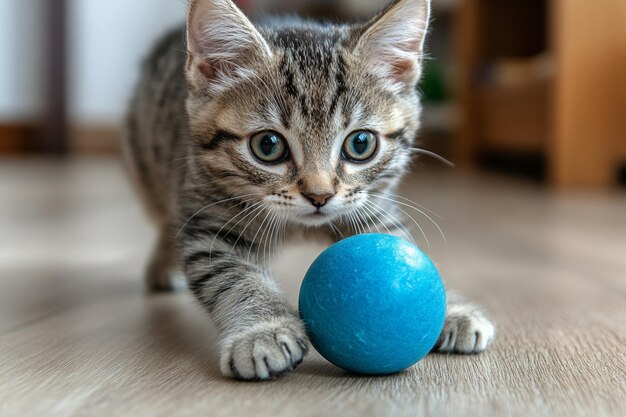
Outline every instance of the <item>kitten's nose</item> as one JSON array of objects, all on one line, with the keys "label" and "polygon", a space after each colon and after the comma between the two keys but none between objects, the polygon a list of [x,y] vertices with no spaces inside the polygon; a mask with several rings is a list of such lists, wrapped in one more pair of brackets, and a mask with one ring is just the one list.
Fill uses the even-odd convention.
[{"label": "kitten's nose", "polygon": [[331,193],[325,194],[303,193],[303,196],[309,200],[315,208],[320,208],[327,204],[327,203],[335,194],[336,193],[329,194]]}]

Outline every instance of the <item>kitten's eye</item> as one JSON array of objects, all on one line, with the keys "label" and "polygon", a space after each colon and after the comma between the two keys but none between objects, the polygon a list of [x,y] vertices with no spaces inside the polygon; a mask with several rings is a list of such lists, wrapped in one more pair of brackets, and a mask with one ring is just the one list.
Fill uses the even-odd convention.
[{"label": "kitten's eye", "polygon": [[262,162],[275,164],[276,163],[283,162],[288,156],[288,148],[285,139],[278,133],[270,131],[258,133],[251,137],[250,146],[253,155]]},{"label": "kitten's eye", "polygon": [[378,141],[377,137],[374,133],[367,131],[358,131],[349,135],[344,143],[343,150],[343,154],[344,158],[355,162],[365,162],[373,157],[378,147]]}]

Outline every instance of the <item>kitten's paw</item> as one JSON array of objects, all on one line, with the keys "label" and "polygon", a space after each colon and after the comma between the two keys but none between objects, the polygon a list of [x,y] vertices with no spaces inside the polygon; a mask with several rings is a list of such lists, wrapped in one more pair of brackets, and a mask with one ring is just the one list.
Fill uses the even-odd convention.
[{"label": "kitten's paw", "polygon": [[445,322],[443,330],[433,351],[451,353],[470,354],[482,352],[487,349],[493,340],[495,335],[495,327],[483,312],[471,306],[456,305],[458,306],[450,306]]},{"label": "kitten's paw", "polygon": [[229,335],[223,340],[220,365],[222,373],[227,376],[243,380],[266,380],[275,379],[284,373],[295,369],[302,361],[308,349],[308,341],[303,323],[297,317],[285,317],[257,324],[252,328]]}]

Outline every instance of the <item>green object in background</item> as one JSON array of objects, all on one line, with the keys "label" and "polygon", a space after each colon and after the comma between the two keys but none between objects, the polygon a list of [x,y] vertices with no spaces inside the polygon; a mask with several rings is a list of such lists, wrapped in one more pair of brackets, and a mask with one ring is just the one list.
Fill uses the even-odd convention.
[{"label": "green object in background", "polygon": [[436,103],[443,102],[448,99],[448,90],[446,84],[445,75],[442,66],[435,61],[426,61],[424,65],[424,75],[419,87],[422,92],[422,97],[425,102]]}]

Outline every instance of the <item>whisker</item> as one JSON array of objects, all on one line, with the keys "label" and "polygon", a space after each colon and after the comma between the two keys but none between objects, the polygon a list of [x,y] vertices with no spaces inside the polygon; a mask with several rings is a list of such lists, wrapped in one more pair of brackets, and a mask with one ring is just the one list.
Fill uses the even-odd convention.
[{"label": "whisker", "polygon": [[[377,233],[381,233],[381,232],[377,224],[377,220],[379,222],[386,228],[386,227],[383,222],[380,222],[380,220],[372,210],[366,205],[366,201],[364,201],[364,205],[362,207],[366,214],[369,220],[369,223],[374,225],[375,229],[376,229]],[[372,214],[376,220],[372,219]],[[387,230],[389,234],[389,230],[387,229]]]},{"label": "whisker", "polygon": [[274,212],[268,224],[267,229],[268,227],[268,232],[265,238],[264,237],[265,242],[263,244],[263,253],[264,261],[270,266],[270,271],[271,269],[272,245],[273,241],[272,241],[275,230],[277,219],[278,221],[278,212]]},{"label": "whisker", "polygon": [[216,205],[235,200],[248,197],[254,196],[256,194],[248,194],[242,196],[234,197],[218,201],[207,205],[203,207],[196,212],[182,225],[180,229],[177,233],[175,237],[178,238],[180,234],[192,219],[194,218],[203,211],[207,209]]},{"label": "whisker", "polygon": [[[408,233],[411,237],[410,239],[412,243],[416,244],[411,232],[404,226],[404,224],[380,205],[372,201],[367,202],[382,211],[386,214],[386,216],[391,216],[391,219],[387,217],[386,218],[390,219],[395,226],[402,230],[405,235]],[[425,232],[416,220],[405,211],[400,208],[396,207],[396,208],[408,217],[416,225],[422,236],[429,250],[431,249],[429,241]]]},{"label": "whisker", "polygon": [[281,230],[283,226],[285,219],[285,214],[278,212],[277,215],[275,225],[270,239],[271,243],[269,257],[269,267],[273,272],[273,262],[276,251],[277,252],[279,241],[281,237]]},{"label": "whisker", "polygon": [[[247,258],[249,262],[251,252],[255,242],[256,238],[261,230],[263,230],[263,235],[267,229],[264,229],[265,222],[267,221],[268,217],[270,217],[274,213],[270,210],[268,210],[260,225],[257,228],[257,230],[251,242]],[[258,262],[258,253],[261,249],[259,245],[259,251],[257,253],[256,258]],[[268,209],[267,205],[265,208]]]},{"label": "whisker", "polygon": [[174,159],[168,162],[167,161],[167,165],[171,165],[175,163],[176,162],[180,161],[184,161],[192,159],[194,159],[193,155],[188,157],[186,157],[178,158]]},{"label": "whisker", "polygon": [[332,221],[328,224],[333,231],[336,232],[337,236],[340,236],[343,240],[345,237],[338,227],[337,227]]},{"label": "whisker", "polygon": [[[237,244],[247,229],[258,217],[264,213],[267,208],[266,204],[261,206],[254,210],[257,212],[250,221],[246,224],[236,240],[233,245],[230,252],[232,254],[233,250],[235,249]],[[251,213],[246,216],[247,218]],[[229,231],[230,234],[230,231],[232,228]]]},{"label": "whisker", "polygon": [[[429,220],[430,220],[437,229],[441,235],[443,239],[445,244],[447,245],[447,239],[441,228],[436,221],[431,218],[428,214],[416,207],[409,204],[405,203],[386,197],[380,195],[376,195],[377,198],[381,198],[412,209],[420,213],[425,216]],[[403,209],[397,208],[401,211],[408,215]]]},{"label": "whisker", "polygon": [[369,223],[366,218],[365,220],[365,216],[363,213],[365,211],[364,209],[362,213],[361,211],[361,209],[364,207],[357,207],[355,210],[355,215],[356,213],[357,217],[361,218],[363,222],[363,224],[367,225],[369,233],[372,233],[372,229],[371,224],[372,224],[371,217]]},{"label": "whisker", "polygon": [[365,200],[364,203],[364,207],[368,207],[366,208],[372,213],[379,223],[383,226],[387,233],[387,234],[391,234],[390,230],[387,226],[384,221],[382,221],[380,217],[381,211],[374,208],[373,207],[369,202]]},{"label": "whisker", "polygon": [[356,209],[353,211],[353,215],[358,225],[359,229],[359,233],[362,234],[366,232],[366,230],[363,223],[361,221],[358,213],[358,209]]},{"label": "whisker", "polygon": [[284,243],[285,237],[287,233],[287,227],[289,218],[285,213],[282,228],[282,232],[281,243]]},{"label": "whisker", "polygon": [[406,202],[410,203],[421,209],[442,220],[444,219],[443,216],[442,216],[430,209],[418,203],[413,200],[407,198],[400,195],[389,193],[391,194],[381,193],[369,193],[373,196],[380,196],[390,198],[395,198],[403,200]]},{"label": "whisker", "polygon": [[254,258],[255,262],[258,263],[263,261],[263,257],[259,260],[262,248],[264,249],[263,243],[264,237],[268,229],[268,228],[264,227],[265,222],[273,217],[273,213],[270,209],[266,214],[260,225],[257,226],[257,229],[252,241],[252,244],[250,245],[247,258],[249,262],[250,258],[256,237],[261,233],[259,237],[258,250],[255,251]]},{"label": "whisker", "polygon": [[358,217],[356,212],[353,212],[353,216],[358,227],[359,233],[360,234],[364,234],[365,232],[365,230],[362,223],[360,221]]},{"label": "whisker", "polygon": [[354,234],[360,234],[355,221],[352,213],[347,213],[349,221],[354,232]]},{"label": "whisker", "polygon": [[[386,218],[392,222],[392,224],[396,226],[405,236],[410,241],[414,244],[416,243],[410,231],[405,227],[403,223],[390,213],[381,206],[373,202],[369,201],[367,203],[369,204]],[[430,251],[430,245],[427,238],[422,229],[418,224],[418,227],[422,233]]]},{"label": "whisker", "polygon": [[421,154],[435,159],[441,162],[450,167],[454,168],[456,165],[440,155],[439,155],[434,152],[430,151],[420,148],[410,148],[410,151],[413,153]]},{"label": "whisker", "polygon": [[[240,216],[245,213],[249,211],[258,207],[263,202],[258,202],[248,207],[247,207],[234,216],[220,228],[213,238],[211,244],[209,251],[210,256],[209,263],[212,266],[212,250],[216,240],[224,229],[233,221]],[[243,218],[230,229],[229,228],[229,232],[231,231],[244,220],[249,216],[247,215]],[[247,213],[250,214],[252,213]]]}]

